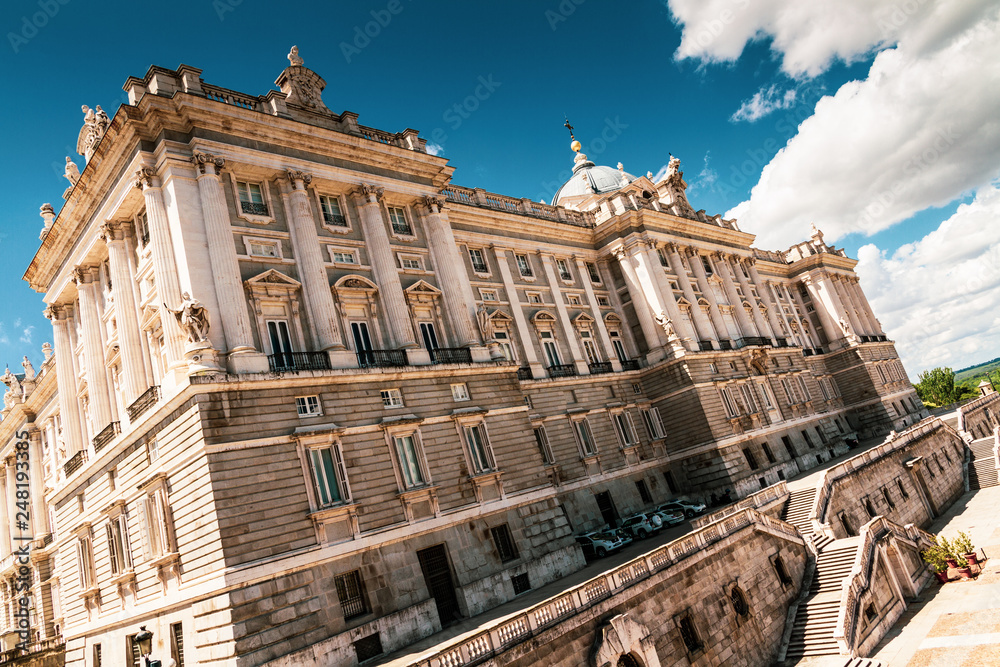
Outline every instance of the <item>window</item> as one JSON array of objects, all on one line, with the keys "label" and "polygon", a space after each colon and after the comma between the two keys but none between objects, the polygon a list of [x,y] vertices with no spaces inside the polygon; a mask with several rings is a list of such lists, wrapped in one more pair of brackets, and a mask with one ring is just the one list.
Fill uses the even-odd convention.
[{"label": "window", "polygon": [[901,480],[897,479],[896,481],[897,489],[899,490],[900,494],[903,499],[908,499],[909,495],[901,481]]},{"label": "window", "polygon": [[663,248],[657,248],[656,250],[657,254],[661,267],[670,269],[669,261]]},{"label": "window", "polygon": [[316,395],[309,396],[295,397],[296,405],[298,416],[301,417],[318,416],[323,414],[319,397]]},{"label": "window", "polygon": [[392,229],[395,234],[407,236],[412,236],[413,234],[411,227],[407,219],[406,214],[404,209],[399,207],[387,207]]},{"label": "window", "polygon": [[620,440],[621,446],[626,447],[638,445],[638,441],[630,415],[626,412],[620,412],[612,415],[617,434]]},{"label": "window", "polygon": [[491,528],[490,531],[501,562],[504,563],[514,560],[518,558],[518,551],[514,542],[508,524],[502,524],[502,525]]},{"label": "window", "polygon": [[595,263],[591,262],[586,262],[586,265],[589,276],[591,282],[598,285],[602,283],[602,281],[596,265]]},{"label": "window", "polygon": [[756,470],[759,466],[755,456],[752,451],[748,448],[743,448],[742,452],[751,470]]},{"label": "window", "polygon": [[142,663],[142,656],[140,652],[139,646],[135,639],[135,635],[127,635],[126,640],[127,658],[128,664],[132,667],[141,667]]},{"label": "window", "polygon": [[347,219],[343,211],[339,198],[330,196],[319,196],[323,218],[325,223],[332,226],[345,228],[348,227]]},{"label": "window", "polygon": [[794,459],[798,455],[794,447],[790,438],[786,435],[781,437],[781,440],[784,446],[790,457]]},{"label": "window", "polygon": [[650,437],[653,440],[664,437],[665,435],[657,408],[649,408],[651,409],[641,411],[643,419]]},{"label": "window", "polygon": [[814,445],[809,435],[808,431],[802,429],[801,434],[805,442],[809,448],[814,448]]},{"label": "window", "polygon": [[674,494],[678,493],[678,488],[670,470],[664,470],[663,472],[664,478],[667,484],[669,491]]},{"label": "window", "polygon": [[558,350],[554,340],[552,338],[552,333],[547,331],[542,331],[540,334],[542,341],[542,345],[545,356],[548,363],[548,367],[552,367],[561,365],[561,361]]},{"label": "window", "polygon": [[363,637],[352,643],[356,654],[358,664],[365,662],[365,661],[383,654],[384,650],[381,641],[381,636],[379,632],[374,632],[373,634]]},{"label": "window", "polygon": [[693,623],[690,616],[684,616],[679,620],[678,625],[681,636],[686,648],[690,652],[698,651],[702,646]]},{"label": "window", "polygon": [[93,645],[92,653],[93,657],[93,663],[94,667],[102,667],[102,651],[101,644],[98,643]]},{"label": "window", "polygon": [[155,559],[172,552],[168,523],[168,510],[166,490],[162,484],[160,486],[143,497],[139,505],[143,530],[144,544],[144,549],[148,560]]},{"label": "window", "polygon": [[882,487],[881,491],[883,498],[890,509],[895,509],[895,504],[891,497],[887,487]]},{"label": "window", "polygon": [[149,243],[150,237],[147,214],[144,210],[136,217],[136,227],[137,237],[141,248],[145,248]]},{"label": "window", "polygon": [[313,483],[316,494],[316,501],[319,507],[325,507],[350,501],[350,496],[347,484],[346,472],[339,443],[328,446],[312,448],[308,450]]},{"label": "window", "polygon": [[810,400],[810,393],[807,386],[805,379],[801,376],[797,376],[797,380],[801,391],[801,395],[804,401]]},{"label": "window", "polygon": [[409,488],[425,485],[425,480],[418,456],[416,437],[413,433],[412,435],[395,436],[393,439],[401,471],[404,487]]},{"label": "window", "polygon": [[610,306],[610,303],[608,297],[602,296],[596,296],[598,306],[602,307],[606,307]]},{"label": "window", "polygon": [[711,374],[718,374],[718,368],[716,363],[712,362],[709,365],[709,370]]},{"label": "window", "polygon": [[521,277],[529,278],[534,276],[529,259],[526,254],[515,254],[516,263]]},{"label": "window", "polygon": [[634,394],[640,394],[642,393],[641,389],[641,385],[638,383],[633,383],[632,385],[632,389]]},{"label": "window", "polygon": [[400,255],[399,258],[401,268],[413,270],[423,270],[421,259],[419,257],[410,255]]},{"label": "window", "polygon": [[[288,324],[286,320],[267,320],[268,336],[272,355],[284,355],[292,352]],[[292,361],[290,357],[287,361],[283,361],[284,364],[290,365]]]},{"label": "window", "polygon": [[481,423],[473,426],[466,426],[463,428],[474,475],[495,469],[495,464],[484,424]]},{"label": "window", "polygon": [[153,438],[146,442],[146,447],[148,463],[152,464],[156,462],[159,458],[158,449],[158,443],[157,439]]},{"label": "window", "polygon": [[585,354],[589,364],[595,364],[601,362],[601,359],[594,341],[591,332],[587,330],[579,331],[583,345]]},{"label": "window", "polygon": [[863,501],[863,505],[869,518],[874,518],[877,514],[877,513],[870,498],[866,497]]},{"label": "window", "polygon": [[570,305],[581,305],[581,298],[577,295],[568,295],[567,300]]},{"label": "window", "polygon": [[533,429],[536,442],[545,464],[550,464],[554,463],[554,459],[544,426],[541,425]]},{"label": "window", "polygon": [[588,421],[584,418],[574,422],[574,428],[583,457],[597,455],[597,450]]},{"label": "window", "polygon": [[788,573],[780,556],[776,555],[773,560],[773,565],[780,583],[784,586],[792,584],[792,579]]},{"label": "window", "polygon": [[170,625],[170,632],[171,654],[176,667],[184,667],[184,654],[183,631],[182,623],[178,622]]},{"label": "window", "polygon": [[768,444],[766,443],[762,443],[761,447],[769,463],[775,463],[777,462]]},{"label": "window", "polygon": [[725,410],[727,417],[732,418],[736,417],[738,414],[738,410],[737,405],[731,394],[731,391],[729,387],[722,387],[719,391]]},{"label": "window", "polygon": [[133,563],[127,527],[127,517],[123,511],[110,520],[106,528],[108,542],[109,554],[112,575],[116,576],[132,569]]},{"label": "window", "polygon": [[535,304],[539,304],[543,303],[540,293],[534,292],[527,292],[526,295],[529,303]]},{"label": "window", "polygon": [[280,258],[281,254],[278,242],[259,239],[244,238],[245,245],[249,256],[270,258]]},{"label": "window", "polygon": [[749,613],[749,605],[744,592],[740,587],[734,586],[730,593],[731,600],[734,611],[741,617],[746,617]]},{"label": "window", "polygon": [[572,275],[565,259],[556,259],[556,267],[559,274],[560,279],[567,282],[572,281]]},{"label": "window", "polygon": [[619,361],[624,362],[629,360],[629,357],[626,351],[619,331],[615,330],[609,330],[609,336],[611,340],[612,346]]},{"label": "window", "polygon": [[250,215],[265,216],[269,215],[267,204],[265,202],[261,184],[242,181],[236,181],[236,185],[242,213]]},{"label": "window", "polygon": [[513,346],[511,345],[508,332],[504,330],[496,330],[494,333],[494,338],[500,346],[504,356],[507,361],[515,361],[516,357]]},{"label": "window", "polygon": [[451,391],[453,400],[457,402],[470,400],[470,395],[466,383],[457,383],[455,384],[451,384]]},{"label": "window", "polygon": [[488,265],[481,249],[473,248],[469,248],[468,251],[470,259],[473,269],[476,273],[485,274],[489,273]]},{"label": "window", "polygon": [[334,247],[329,247],[330,256],[333,263],[357,265],[359,263],[355,251],[350,249]]},{"label": "window", "polygon": [[404,405],[400,389],[389,389],[380,391],[382,401],[385,408],[396,408],[405,406]]},{"label": "window", "polygon": [[94,573],[93,547],[91,535],[87,534],[78,538],[77,546],[78,575],[81,592],[90,590],[95,584]]},{"label": "window", "polygon": [[496,290],[492,290],[480,289],[480,295],[482,300],[485,301],[495,302],[499,300],[498,297],[498,293]]},{"label": "window", "polygon": [[635,484],[640,497],[641,501],[647,504],[652,504],[652,497],[650,493],[646,484],[645,480],[637,480]]},{"label": "window", "polygon": [[759,412],[751,385],[746,384],[739,385],[740,391],[749,413],[754,413]]},{"label": "window", "polygon": [[335,577],[334,581],[337,594],[344,616],[345,621],[366,614],[370,611],[364,586],[359,571],[355,570]]},{"label": "window", "polygon": [[714,273],[713,268],[708,258],[702,255],[700,257],[704,271],[707,276],[712,276]]}]

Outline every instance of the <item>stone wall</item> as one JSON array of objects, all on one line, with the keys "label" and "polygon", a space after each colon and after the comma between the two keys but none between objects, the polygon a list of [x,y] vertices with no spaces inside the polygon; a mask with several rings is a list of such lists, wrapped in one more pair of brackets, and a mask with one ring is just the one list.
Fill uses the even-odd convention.
[{"label": "stone wall", "polygon": [[959,408],[959,429],[970,433],[976,439],[987,437],[991,435],[995,426],[1000,425],[1000,393],[993,392],[970,402]]}]

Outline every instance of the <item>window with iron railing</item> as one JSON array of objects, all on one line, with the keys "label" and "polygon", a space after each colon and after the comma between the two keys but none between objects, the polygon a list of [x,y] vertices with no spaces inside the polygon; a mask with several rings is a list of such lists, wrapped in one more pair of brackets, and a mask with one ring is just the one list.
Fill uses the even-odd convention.
[{"label": "window with iron railing", "polygon": [[367,614],[370,610],[364,585],[359,571],[355,570],[335,577],[334,581],[338,598],[346,620]]},{"label": "window with iron railing", "polygon": [[388,207],[388,212],[393,232],[400,235],[410,236],[413,235],[412,229],[408,220],[404,209],[400,207]]}]

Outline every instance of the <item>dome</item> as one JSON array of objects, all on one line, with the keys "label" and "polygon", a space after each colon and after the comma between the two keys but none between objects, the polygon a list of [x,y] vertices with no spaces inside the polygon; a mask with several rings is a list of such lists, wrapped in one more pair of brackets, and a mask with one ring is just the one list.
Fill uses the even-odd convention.
[{"label": "dome", "polygon": [[[552,205],[567,205],[572,199],[589,197],[593,195],[614,191],[636,180],[635,176],[611,167],[596,165],[587,159],[586,155],[578,153],[575,159],[575,164],[572,177],[556,191],[551,201]],[[628,182],[623,182],[623,176]]]}]

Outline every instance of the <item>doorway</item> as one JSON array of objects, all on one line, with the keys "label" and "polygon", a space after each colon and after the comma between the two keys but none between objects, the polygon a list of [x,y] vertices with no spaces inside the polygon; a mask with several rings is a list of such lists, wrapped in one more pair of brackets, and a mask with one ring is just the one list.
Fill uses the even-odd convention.
[{"label": "doorway", "polygon": [[422,572],[428,589],[435,602],[441,623],[443,627],[451,624],[458,620],[461,616],[454,584],[444,544],[440,544],[417,552]]},{"label": "doorway", "polygon": [[599,510],[606,523],[613,528],[617,527],[619,518],[619,514],[616,509],[612,498],[609,491],[596,493],[595,496]]}]

